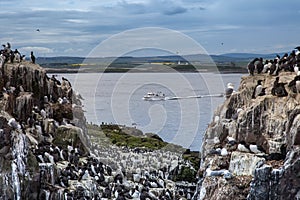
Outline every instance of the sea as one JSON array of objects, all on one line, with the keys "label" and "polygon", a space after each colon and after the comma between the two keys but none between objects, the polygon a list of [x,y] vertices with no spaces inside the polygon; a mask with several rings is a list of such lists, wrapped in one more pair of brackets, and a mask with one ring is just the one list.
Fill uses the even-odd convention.
[{"label": "sea", "polygon": [[[199,151],[201,147],[202,138],[209,123],[211,122],[215,109],[225,101],[225,98],[219,95],[223,94],[228,83],[233,83],[237,91],[242,74],[198,73],[75,73],[77,74],[68,73],[66,74],[55,74],[60,81],[62,77],[67,78],[71,83],[74,89],[84,98],[83,103],[86,118],[88,123],[98,124],[116,124],[134,127],[141,130],[145,133],[153,133],[157,134],[165,141],[180,145],[193,151]],[[145,101],[142,97],[149,92],[158,92],[162,93],[171,100],[157,101]]]}]

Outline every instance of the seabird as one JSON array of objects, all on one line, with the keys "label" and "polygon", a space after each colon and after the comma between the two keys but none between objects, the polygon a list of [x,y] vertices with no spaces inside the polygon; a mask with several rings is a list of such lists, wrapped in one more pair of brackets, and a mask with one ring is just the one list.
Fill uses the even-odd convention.
[{"label": "seabird", "polygon": [[257,73],[259,74],[263,71],[264,67],[263,62],[263,58],[259,58],[259,59],[256,64],[255,67],[256,65]]},{"label": "seabird", "polygon": [[15,118],[11,118],[8,122],[8,125],[14,129],[21,129],[21,127],[17,121],[16,122]]},{"label": "seabird", "polygon": [[40,113],[43,119],[46,119],[47,118],[47,114],[45,110],[43,109],[41,109]]},{"label": "seabird", "polygon": [[226,148],[222,148],[221,151],[221,156],[227,156],[228,154],[228,152]]},{"label": "seabird", "polygon": [[278,97],[284,97],[288,95],[287,90],[286,92],[285,87],[284,85],[288,83],[279,83],[279,77],[276,77],[276,78],[273,84],[273,88],[271,90],[271,94]]},{"label": "seabird", "polygon": [[47,97],[45,94],[44,99],[44,103],[49,103],[48,95]]},{"label": "seabird", "polygon": [[237,144],[236,140],[233,138],[229,136],[227,137],[228,143],[229,145],[233,145]]},{"label": "seabird", "polygon": [[34,65],[35,63],[35,61],[36,59],[33,53],[33,51],[31,51],[30,57],[31,59],[31,61]]},{"label": "seabird", "polygon": [[50,163],[55,164],[53,156],[51,155],[47,152],[45,152],[44,155],[49,161]]},{"label": "seabird", "polygon": [[299,93],[300,91],[300,70],[298,73],[290,83],[289,81],[288,87],[292,89],[291,90],[295,93]]},{"label": "seabird", "polygon": [[268,60],[266,60],[264,65],[262,73],[266,73],[270,70],[270,66],[273,64]]},{"label": "seabird", "polygon": [[225,91],[225,97],[228,98],[229,98],[234,91],[234,85],[232,83],[228,83],[227,85],[227,89]]},{"label": "seabird", "polygon": [[259,154],[263,153],[264,149],[263,151],[262,147],[259,146],[254,144],[250,144],[249,147],[250,151],[255,154]]},{"label": "seabird", "polygon": [[261,93],[263,89],[262,85],[261,84],[262,80],[258,80],[257,83],[257,84],[254,89],[253,91],[252,98],[254,99],[261,94]]},{"label": "seabird", "polygon": [[239,113],[244,110],[240,108],[238,108],[235,114],[233,114],[232,118],[233,120],[237,120],[238,118]]},{"label": "seabird", "polygon": [[277,76],[278,74],[278,69],[277,62],[278,64],[277,59],[275,59],[270,67],[269,75],[270,73],[270,75],[274,75]]},{"label": "seabird", "polygon": [[293,69],[294,69],[295,74],[298,75],[299,69],[298,65],[296,64],[295,64]]},{"label": "seabird", "polygon": [[247,146],[246,144],[243,140],[240,144],[239,143],[237,148],[240,152],[244,152],[249,153],[250,151],[248,144]]},{"label": "seabird", "polygon": [[247,64],[249,65],[247,66],[249,74],[252,76],[254,75],[255,65],[254,63],[260,59],[256,58]]}]

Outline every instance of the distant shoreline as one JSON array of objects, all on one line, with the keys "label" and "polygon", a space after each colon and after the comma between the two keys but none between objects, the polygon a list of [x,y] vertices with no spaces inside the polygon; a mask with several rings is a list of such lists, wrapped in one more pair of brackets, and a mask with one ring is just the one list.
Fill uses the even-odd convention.
[{"label": "distant shoreline", "polygon": [[116,69],[96,70],[90,70],[86,69],[82,70],[72,69],[57,69],[43,68],[45,69],[47,73],[55,74],[56,73],[65,74],[84,73],[217,73],[217,72],[221,74],[245,74],[247,73],[246,70],[240,70],[242,69],[236,70],[217,70],[219,71],[213,70],[146,70],[126,69]]}]

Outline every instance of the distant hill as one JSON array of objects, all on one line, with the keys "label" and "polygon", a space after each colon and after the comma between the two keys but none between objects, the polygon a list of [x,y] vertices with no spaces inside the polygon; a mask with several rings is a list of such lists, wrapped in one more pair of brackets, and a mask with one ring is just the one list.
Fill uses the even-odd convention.
[{"label": "distant hill", "polygon": [[222,54],[219,56],[229,57],[233,58],[252,59],[257,57],[260,58],[258,57],[267,58],[275,58],[277,54],[282,55],[285,53],[279,53],[265,54],[261,54],[245,53],[228,53],[226,54]]},{"label": "distant hill", "polygon": [[[120,57],[116,58],[112,57],[102,58],[94,58],[72,57],[38,57],[37,59],[38,63],[42,64],[61,63],[66,63],[70,64],[75,63],[92,62],[90,63],[101,62],[112,62],[116,63],[133,62],[142,62],[165,61],[176,62],[180,61],[199,62],[204,62],[202,61],[209,62],[211,58],[216,62],[226,62],[243,61],[247,61],[257,57],[268,58],[272,58],[276,57],[277,53],[267,54],[263,54],[241,53],[226,53],[228,54],[212,55],[199,54],[179,56],[181,55],[162,56],[140,57]],[[278,53],[279,55],[283,55],[285,53]]]},{"label": "distant hill", "polygon": [[[228,72],[244,72],[249,61],[257,57],[261,57],[265,59],[272,59],[276,57],[276,53],[270,54],[233,53],[226,53],[228,54],[214,55],[197,54],[191,55],[183,55],[155,56],[135,57],[127,56],[115,58],[116,57],[95,58],[73,57],[38,57],[36,62],[49,71],[74,72],[80,71],[85,72],[105,71],[114,72],[125,72],[129,70],[156,71],[160,71],[170,67],[179,71],[190,72],[199,70],[202,71],[209,71],[213,70],[213,66],[217,65],[219,71]],[[283,55],[283,53],[279,53],[279,55]]]}]

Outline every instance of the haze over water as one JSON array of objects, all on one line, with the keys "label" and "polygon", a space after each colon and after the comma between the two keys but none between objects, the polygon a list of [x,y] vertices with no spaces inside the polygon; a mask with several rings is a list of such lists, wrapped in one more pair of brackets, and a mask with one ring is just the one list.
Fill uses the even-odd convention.
[{"label": "haze over water", "polygon": [[82,73],[80,74],[59,74],[59,79],[63,76],[67,78],[80,93],[84,98],[83,104],[87,121],[95,124],[108,123],[116,123],[121,125],[134,126],[141,130],[145,133],[149,132],[158,134],[165,141],[181,145],[192,150],[199,150],[201,146],[202,136],[207,126],[212,119],[213,113],[217,106],[224,102],[224,97],[207,97],[160,101],[145,101],[141,98],[148,92],[154,92],[161,91],[168,97],[172,97],[176,96],[183,97],[202,95],[209,95],[220,94],[224,92],[224,88],[228,82],[233,83],[238,90],[241,74],[225,74],[203,73]]}]

